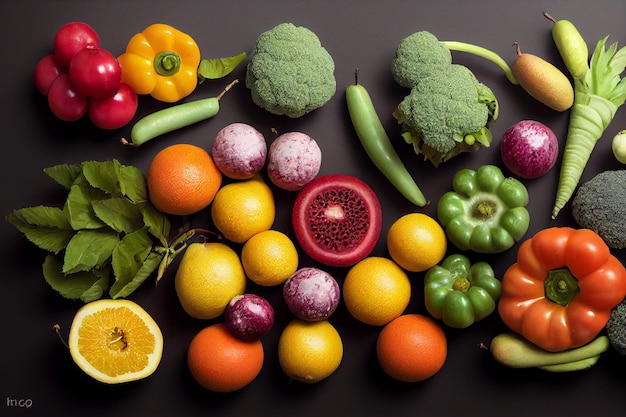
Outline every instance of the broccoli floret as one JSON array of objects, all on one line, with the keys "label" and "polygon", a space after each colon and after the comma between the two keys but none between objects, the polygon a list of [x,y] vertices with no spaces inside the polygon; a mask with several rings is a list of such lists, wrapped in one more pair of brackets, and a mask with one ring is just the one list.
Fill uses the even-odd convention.
[{"label": "broccoli floret", "polygon": [[450,50],[443,45],[432,33],[425,31],[419,31],[401,40],[397,46],[395,55],[392,61],[392,75],[396,83],[404,87],[413,88],[420,79],[443,70],[451,64],[452,58]]},{"label": "broccoli floret", "polygon": [[488,87],[478,81],[474,75],[466,66],[451,64],[436,73],[422,78],[397,107],[393,115],[402,126],[402,135],[406,142],[413,145],[416,153],[422,154],[436,166],[461,152],[477,150],[480,145],[489,146],[491,142],[491,135],[488,128],[497,116],[497,102],[494,95]]},{"label": "broccoli floret", "polygon": [[322,45],[316,34],[307,28],[288,23],[283,23],[263,33],[257,38],[255,48],[248,63],[245,80],[246,87],[250,89],[253,102],[260,107],[274,114],[295,118],[300,117],[326,104],[336,93],[335,65],[333,59],[329,53]]},{"label": "broccoli floret", "polygon": [[572,210],[573,218],[579,226],[593,230],[600,235],[609,247],[617,249],[626,248],[626,204],[626,170],[602,171],[586,182],[580,185],[572,201]]},{"label": "broccoli floret", "polygon": [[611,346],[621,355],[626,355],[626,300],[625,300],[612,309],[610,317],[606,325],[607,336],[608,336]]},{"label": "broccoli floret", "polygon": [[[422,154],[436,166],[460,153],[473,151],[490,146],[492,139],[489,129],[498,117],[498,102],[491,89],[477,80],[475,76],[467,67],[457,64],[453,64],[450,49],[445,42],[440,42],[431,32],[419,31],[401,40],[396,49],[396,54],[392,62],[392,73],[394,80],[400,85],[412,89],[392,114],[402,126],[401,131],[406,142],[413,145],[416,153]],[[474,47],[470,49],[475,53],[478,48]]]}]

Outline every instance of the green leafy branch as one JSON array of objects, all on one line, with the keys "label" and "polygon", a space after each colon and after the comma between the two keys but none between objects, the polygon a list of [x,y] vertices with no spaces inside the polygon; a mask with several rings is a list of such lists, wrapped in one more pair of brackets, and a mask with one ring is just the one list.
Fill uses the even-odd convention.
[{"label": "green leafy branch", "polygon": [[64,297],[89,302],[103,297],[106,292],[113,299],[127,297],[149,277],[156,272],[156,283],[161,279],[166,269],[177,255],[186,247],[188,239],[199,232],[210,232],[198,229],[189,229],[181,232],[170,243],[169,238],[171,226],[169,219],[149,202],[145,175],[136,167],[122,165],[116,160],[101,162],[88,161],[78,165],[63,164],[44,169],[46,174],[69,191],[63,207],[36,206],[14,210],[6,219],[31,242],[48,253],[43,264],[43,274],[47,283]]}]

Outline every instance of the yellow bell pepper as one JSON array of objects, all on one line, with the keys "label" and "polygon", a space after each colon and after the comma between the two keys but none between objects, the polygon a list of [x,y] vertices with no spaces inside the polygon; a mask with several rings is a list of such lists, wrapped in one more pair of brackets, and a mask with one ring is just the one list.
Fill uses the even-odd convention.
[{"label": "yellow bell pepper", "polygon": [[191,94],[198,84],[198,68],[201,57],[199,48],[192,37],[171,26],[159,23],[148,26],[144,31],[133,36],[128,43],[125,53],[118,57],[118,61],[122,69],[122,81],[128,84],[138,94],[144,95],[149,94],[156,99],[165,102],[175,102]]}]

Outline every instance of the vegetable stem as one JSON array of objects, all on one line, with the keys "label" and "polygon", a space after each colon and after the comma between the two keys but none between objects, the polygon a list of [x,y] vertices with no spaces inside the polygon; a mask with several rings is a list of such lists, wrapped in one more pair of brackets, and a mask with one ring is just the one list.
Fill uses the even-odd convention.
[{"label": "vegetable stem", "polygon": [[501,56],[494,52],[483,47],[469,43],[456,41],[441,41],[442,44],[452,51],[458,51],[472,54],[483,58],[493,63],[503,70],[508,80],[514,85],[518,85],[519,83],[513,74],[508,64]]},{"label": "vegetable stem", "polygon": [[53,324],[53,329],[54,329],[59,339],[66,348],[69,349],[69,346],[67,342],[62,336],[60,333],[60,326],[59,324],[55,324],[54,326]]},{"label": "vegetable stem", "polygon": [[573,276],[567,268],[560,268],[558,269],[550,270],[547,277],[544,282],[544,286],[547,299],[555,303],[566,307],[576,295],[580,293],[580,290],[577,279]]},{"label": "vegetable stem", "polygon": [[181,59],[179,54],[175,52],[171,51],[163,51],[156,54],[154,61],[154,66],[155,70],[159,75],[164,76],[172,76],[176,74],[180,69],[181,65]]},{"label": "vegetable stem", "polygon": [[219,101],[234,85],[238,83],[239,79],[235,79],[225,87],[223,91],[215,98]]}]

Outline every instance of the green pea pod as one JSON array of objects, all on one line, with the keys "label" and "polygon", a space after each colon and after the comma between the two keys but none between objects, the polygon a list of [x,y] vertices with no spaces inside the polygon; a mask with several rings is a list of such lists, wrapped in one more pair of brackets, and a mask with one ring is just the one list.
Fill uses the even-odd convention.
[{"label": "green pea pod", "polygon": [[512,177],[505,178],[500,168],[494,165],[485,165],[476,170],[465,169],[458,171],[453,178],[453,191],[446,192],[439,200],[437,210],[438,218],[449,240],[461,250],[472,250],[479,253],[499,253],[512,247],[527,232],[531,216],[526,208],[529,198],[526,187],[518,180]]},{"label": "green pea pod", "polygon": [[432,316],[443,321],[446,325],[456,328],[465,328],[488,316],[495,310],[497,301],[502,293],[502,286],[500,281],[495,277],[494,272],[490,265],[485,262],[479,262],[471,264],[469,258],[460,254],[454,254],[449,256],[440,264],[429,269],[425,276],[424,293],[425,307]]},{"label": "green pea pod", "polygon": [[367,154],[375,165],[404,197],[417,206],[424,207],[427,203],[425,197],[400,159],[393,146],[379,119],[367,90],[359,84],[349,85],[346,91],[346,96],[348,109],[353,126],[359,139]]},{"label": "green pea pod", "polygon": [[545,17],[553,22],[552,35],[554,42],[562,58],[565,65],[572,76],[577,79],[582,79],[589,69],[589,50],[586,42],[572,22],[568,20],[555,20],[549,13],[544,13]]}]

